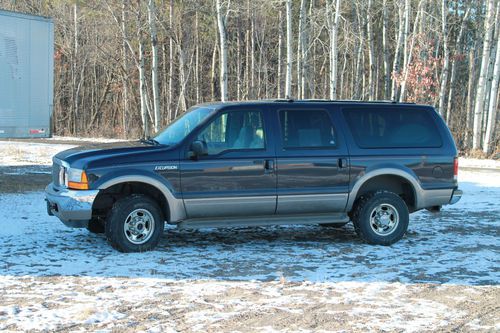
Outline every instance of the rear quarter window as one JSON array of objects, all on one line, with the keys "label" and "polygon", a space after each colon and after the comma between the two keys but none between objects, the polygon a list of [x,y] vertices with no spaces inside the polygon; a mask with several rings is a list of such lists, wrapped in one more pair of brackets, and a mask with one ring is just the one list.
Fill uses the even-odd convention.
[{"label": "rear quarter window", "polygon": [[436,148],[442,146],[442,140],[430,110],[424,109],[400,108],[349,108],[342,111],[356,143],[361,148]]}]

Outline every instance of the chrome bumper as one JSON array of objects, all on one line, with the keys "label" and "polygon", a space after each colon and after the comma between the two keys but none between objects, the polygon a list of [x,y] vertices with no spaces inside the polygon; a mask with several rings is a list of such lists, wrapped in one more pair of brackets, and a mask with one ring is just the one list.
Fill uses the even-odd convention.
[{"label": "chrome bumper", "polygon": [[451,204],[455,204],[456,203],[461,199],[463,192],[461,190],[457,189],[454,190],[449,203]]},{"label": "chrome bumper", "polygon": [[45,193],[47,204],[47,211],[49,215],[55,215],[66,225],[70,227],[86,227],[92,216],[92,205],[99,191],[100,190],[71,190],[63,188],[55,188],[52,182],[45,188]]}]

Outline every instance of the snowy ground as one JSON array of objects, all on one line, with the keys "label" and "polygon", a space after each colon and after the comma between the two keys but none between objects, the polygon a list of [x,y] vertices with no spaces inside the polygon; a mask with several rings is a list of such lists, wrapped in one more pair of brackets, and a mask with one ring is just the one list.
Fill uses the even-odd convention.
[{"label": "snowy ground", "polygon": [[[54,217],[47,216],[41,188],[29,193],[0,193],[0,330],[101,330],[170,332],[181,331],[240,331],[244,332],[265,331],[385,331],[500,331],[500,240],[500,170],[491,162],[486,162],[488,169],[470,169],[483,161],[460,161],[467,168],[460,171],[459,180],[465,195],[457,205],[445,207],[438,215],[422,211],[412,215],[408,235],[392,247],[370,246],[360,243],[350,225],[340,229],[329,229],[316,226],[216,229],[189,231],[167,228],[157,250],[142,254],[121,254],[111,249],[103,236],[89,234],[86,230],[68,229]],[[14,157],[10,153],[11,143],[0,142],[0,172],[20,173],[25,177],[39,177],[24,170],[47,170],[51,154],[67,146],[54,144],[37,144]]]}]

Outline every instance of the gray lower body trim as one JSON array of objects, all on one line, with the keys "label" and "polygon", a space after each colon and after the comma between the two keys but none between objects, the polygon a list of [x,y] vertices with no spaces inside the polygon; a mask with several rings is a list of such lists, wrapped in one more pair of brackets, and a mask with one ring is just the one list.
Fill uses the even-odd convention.
[{"label": "gray lower body trim", "polygon": [[418,205],[417,209],[419,209],[436,206],[440,206],[444,205],[449,204],[453,193],[453,189],[436,189],[432,190],[420,190],[420,200],[418,201]]},{"label": "gray lower body trim", "polygon": [[278,195],[277,214],[323,213],[332,212],[341,212],[345,210],[346,205],[348,198],[348,193],[339,193],[335,194],[320,194],[298,195]]},{"label": "gray lower body trim", "polygon": [[307,214],[285,215],[269,215],[245,217],[217,218],[208,218],[188,219],[177,224],[178,228],[188,229],[209,228],[217,227],[222,228],[226,227],[253,226],[287,225],[298,224],[317,224],[340,223],[344,223],[349,222],[349,217],[344,213],[333,213],[329,214]]},{"label": "gray lower body trim", "polygon": [[452,196],[450,200],[449,204],[454,204],[458,202],[461,198],[463,194],[463,192],[461,190],[457,189],[456,188],[453,192]]},{"label": "gray lower body trim", "polygon": [[211,198],[189,199],[184,199],[187,215],[190,218],[198,218],[222,216],[234,216],[257,215],[273,214],[275,212],[276,202],[276,196],[253,196],[251,197],[229,197]]},{"label": "gray lower body trim", "polygon": [[59,189],[54,188],[52,183],[46,187],[45,193],[48,204],[48,211],[52,214],[56,216],[67,225],[73,227],[85,227],[87,223],[92,217],[92,205],[99,191],[100,190],[71,190],[63,188]]}]

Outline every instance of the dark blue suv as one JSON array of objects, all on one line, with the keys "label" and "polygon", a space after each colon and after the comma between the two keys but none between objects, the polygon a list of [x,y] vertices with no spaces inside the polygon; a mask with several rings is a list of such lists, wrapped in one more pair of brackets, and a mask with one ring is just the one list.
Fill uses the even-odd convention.
[{"label": "dark blue suv", "polygon": [[86,227],[93,232],[104,232],[112,245],[120,251],[129,252],[150,250],[157,244],[164,229],[164,222],[183,228],[254,226],[278,224],[315,224],[339,226],[351,221],[360,237],[368,243],[389,245],[402,238],[408,227],[409,213],[422,209],[439,210],[441,206],[458,202],[462,193],[457,186],[457,151],[450,132],[441,118],[431,106],[385,102],[320,101],[277,100],[269,101],[214,103],[195,106],[152,139],[75,148],[57,154],[53,159],[53,181],[46,189],[48,213],[59,217],[67,226]]}]

